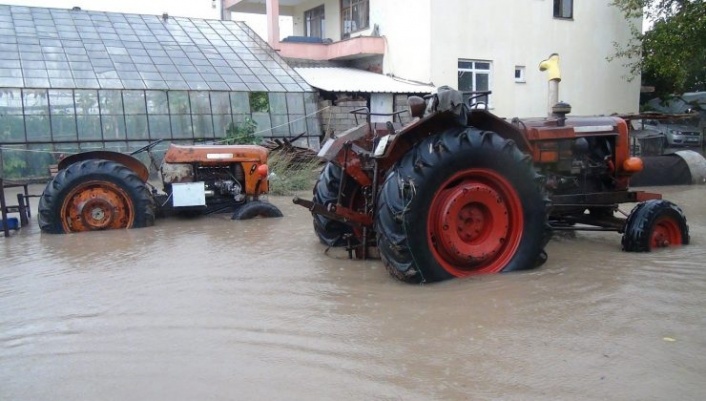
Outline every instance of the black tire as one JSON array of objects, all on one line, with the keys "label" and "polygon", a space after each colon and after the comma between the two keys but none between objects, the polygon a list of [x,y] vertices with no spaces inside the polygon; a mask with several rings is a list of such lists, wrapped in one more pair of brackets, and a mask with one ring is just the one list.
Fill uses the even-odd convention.
[{"label": "black tire", "polygon": [[[155,215],[155,205],[154,200],[146,185],[135,172],[122,164],[113,161],[93,159],[74,163],[59,172],[46,186],[40,199],[38,207],[38,223],[42,231],[55,234],[118,228],[140,228],[154,225]],[[91,223],[66,215],[72,211],[81,214],[71,202],[74,196],[97,190],[101,188],[113,191],[120,196],[123,203],[115,204],[106,200],[103,204],[113,211],[110,215],[115,217],[111,221],[95,219]],[[126,208],[132,211],[117,215]]]},{"label": "black tire", "polygon": [[[378,201],[375,225],[380,253],[390,274],[403,281],[416,283],[437,281],[483,273],[516,271],[533,268],[547,261],[543,248],[550,236],[547,220],[547,199],[540,188],[543,177],[535,172],[529,157],[520,152],[514,143],[493,133],[470,128],[455,128],[423,140],[407,153],[389,173],[382,187]],[[507,211],[504,226],[507,232],[495,237],[492,245],[486,245],[489,236],[481,236],[475,231],[461,227],[474,219],[464,220],[463,214],[475,207],[482,211],[485,204],[494,209],[493,203],[472,198],[504,199],[497,204]],[[479,259],[472,253],[458,257],[469,263],[458,263],[448,258],[447,237],[463,246],[473,240],[469,235],[478,235],[483,246],[494,250],[487,261],[488,253],[483,253]],[[498,188],[504,197],[493,198],[484,195],[483,185]],[[481,221],[483,233],[492,232],[497,224],[488,224],[489,218],[474,221]],[[458,214],[451,213],[450,207],[440,214],[439,206],[459,205]],[[455,230],[448,230],[447,221],[460,221],[457,235]],[[494,221],[502,222],[496,218],[497,214],[491,212]],[[469,184],[474,195],[468,195]],[[431,214],[439,218],[431,220]]]},{"label": "black tire", "polygon": [[234,220],[245,220],[258,217],[271,218],[283,217],[282,212],[274,205],[268,202],[258,201],[250,201],[241,206],[233,213],[232,218]]},{"label": "black tire", "polygon": [[690,241],[689,230],[686,219],[681,209],[671,202],[664,200],[648,200],[635,206],[627,218],[622,239],[622,249],[627,252],[649,252],[655,248],[670,246],[688,245]]},{"label": "black tire", "polygon": [[[313,189],[313,202],[327,206],[331,204],[335,204],[337,200],[343,172],[341,167],[329,162],[323,168]],[[314,230],[319,239],[322,244],[333,247],[346,246],[345,236],[353,232],[352,227],[341,222],[317,214],[313,214],[313,220]],[[350,178],[348,182],[353,181]]]}]

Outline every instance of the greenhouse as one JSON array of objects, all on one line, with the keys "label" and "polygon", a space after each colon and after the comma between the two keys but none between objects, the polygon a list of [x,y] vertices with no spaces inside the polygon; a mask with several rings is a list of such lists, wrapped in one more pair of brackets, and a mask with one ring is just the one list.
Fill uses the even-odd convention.
[{"label": "greenhouse", "polygon": [[317,147],[320,131],[317,115],[317,99],[314,90],[246,25],[241,22],[99,12],[0,5],[0,153],[3,176],[7,178],[48,176],[48,167],[63,155],[85,150],[105,149],[129,152],[157,139],[178,143],[216,143],[225,139],[227,130],[236,131],[241,126],[250,127],[258,137],[294,137],[304,134],[301,140],[305,146]]}]

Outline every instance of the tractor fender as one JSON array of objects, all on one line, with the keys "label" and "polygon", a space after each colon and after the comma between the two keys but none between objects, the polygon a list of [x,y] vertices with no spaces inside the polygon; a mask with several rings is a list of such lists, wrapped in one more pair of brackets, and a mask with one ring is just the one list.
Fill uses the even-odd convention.
[{"label": "tractor fender", "polygon": [[467,124],[481,130],[494,132],[506,139],[513,140],[520,150],[525,153],[530,153],[532,149],[523,129],[509,122],[505,119],[497,116],[484,109],[471,109],[468,115]]},{"label": "tractor fender", "polygon": [[104,151],[94,151],[84,152],[68,156],[61,160],[58,164],[58,170],[60,171],[75,163],[86,160],[92,159],[107,160],[119,163],[134,171],[143,182],[147,181],[149,177],[149,171],[145,165],[137,159],[131,156],[122,153],[110,151]]}]

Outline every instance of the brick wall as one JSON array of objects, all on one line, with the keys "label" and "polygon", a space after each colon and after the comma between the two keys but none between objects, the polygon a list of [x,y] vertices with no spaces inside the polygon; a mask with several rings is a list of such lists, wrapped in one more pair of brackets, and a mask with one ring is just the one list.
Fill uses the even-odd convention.
[{"label": "brick wall", "polygon": [[[349,112],[359,108],[367,107],[367,101],[363,99],[358,100],[349,100],[339,101],[334,106],[331,100],[323,100],[319,102],[319,109],[325,109],[319,116],[323,134],[327,137],[334,133],[340,133],[356,126],[356,120],[354,115]],[[358,124],[365,123],[365,116],[358,115]]]},{"label": "brick wall", "polygon": [[[342,99],[337,101],[335,105],[329,100],[320,100],[318,105],[320,110],[325,109],[318,115],[322,130],[326,138],[333,133],[341,133],[360,124],[364,123],[366,119],[364,115],[358,115],[358,124],[354,115],[350,112],[359,108],[367,107],[367,102],[365,99],[345,100]],[[411,116],[408,110],[407,99],[408,95],[395,95],[394,104],[394,111],[406,111],[399,116],[403,125],[411,121]],[[396,116],[395,122],[399,121]]]}]

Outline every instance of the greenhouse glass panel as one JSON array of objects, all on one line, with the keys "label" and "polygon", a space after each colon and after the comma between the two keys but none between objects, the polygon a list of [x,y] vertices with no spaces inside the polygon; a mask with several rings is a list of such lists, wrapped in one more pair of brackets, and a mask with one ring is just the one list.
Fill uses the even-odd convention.
[{"label": "greenhouse glass panel", "polygon": [[230,103],[229,94],[226,92],[210,92],[211,100],[211,105],[213,114],[231,114]]},{"label": "greenhouse glass panel", "polygon": [[33,142],[47,142],[51,141],[49,118],[45,115],[27,115],[25,118],[25,123],[27,136],[27,140]]},{"label": "greenhouse glass panel", "polygon": [[230,92],[231,100],[232,111],[234,115],[239,114],[250,114],[250,107],[249,92]]},{"label": "greenhouse glass panel", "polygon": [[290,136],[290,131],[288,119],[287,115],[271,115],[272,127],[272,132],[264,135],[271,135],[281,137],[286,137]]},{"label": "greenhouse glass panel", "polygon": [[193,132],[195,138],[212,138],[214,135],[213,130],[214,132],[212,118],[210,114],[195,114],[192,116],[193,124]]},{"label": "greenhouse glass panel", "polygon": [[[192,138],[193,136],[191,117],[191,115],[187,114],[171,114],[170,117],[172,133],[173,138]],[[171,95],[170,98],[171,101]]]},{"label": "greenhouse glass panel", "polygon": [[170,122],[169,115],[159,115],[151,114],[148,115],[149,129],[149,134],[151,139],[171,139],[171,127]]},{"label": "greenhouse glass panel", "polygon": [[197,114],[211,114],[211,110],[209,96],[209,92],[198,91],[200,92],[190,92],[190,100],[192,113]]},{"label": "greenhouse glass panel", "polygon": [[79,140],[98,140],[102,139],[101,130],[100,117],[97,115],[92,115],[78,114],[76,118],[77,122],[77,126],[78,136]]},{"label": "greenhouse glass panel", "polygon": [[27,176],[26,171],[27,166],[26,155],[28,152],[24,151],[25,147],[22,145],[12,145],[10,146],[4,146],[3,152],[2,169],[4,177],[10,179],[23,177]]},{"label": "greenhouse glass panel", "polygon": [[302,93],[287,93],[286,96],[287,100],[287,104],[288,110],[290,114],[305,114],[304,101],[304,97]]},{"label": "greenhouse glass panel", "polygon": [[77,135],[76,122],[75,115],[71,114],[71,115],[52,114],[51,120],[52,138],[54,141],[71,140],[77,140]]},{"label": "greenhouse glass panel", "polygon": [[48,116],[48,99],[47,90],[37,90],[25,89],[23,91],[23,95],[24,115],[37,115]]},{"label": "greenhouse glass panel", "polygon": [[0,142],[25,142],[25,130],[22,109],[21,91],[18,89],[4,89],[0,91]]},{"label": "greenhouse glass panel", "polygon": [[145,91],[141,90],[124,90],[123,93],[123,97],[125,112],[125,114],[131,115],[132,114],[146,114]]},{"label": "greenhouse glass panel", "polygon": [[0,143],[7,142],[25,142],[25,124],[22,116],[6,115],[0,114]]},{"label": "greenhouse glass panel", "polygon": [[47,177],[49,174],[49,165],[57,163],[56,158],[52,151],[51,144],[37,144],[33,145],[29,145],[27,149],[32,150],[25,155],[27,164],[26,167],[25,174],[34,177]]},{"label": "greenhouse glass panel", "polygon": [[101,117],[101,121],[103,132],[103,140],[117,140],[126,139],[125,128],[125,120],[124,115],[104,115]]},{"label": "greenhouse glass panel", "polygon": [[271,129],[271,124],[270,117],[269,113],[252,113],[252,120],[257,124],[256,131],[256,135],[261,137],[264,136],[272,136]]},{"label": "greenhouse glass panel", "polygon": [[96,117],[99,113],[98,104],[98,95],[97,91],[93,90],[74,90],[74,99],[76,110],[77,115],[83,116],[96,115]]},{"label": "greenhouse glass panel", "polygon": [[99,90],[100,109],[102,115],[116,115],[124,113],[122,96],[120,90]]},{"label": "greenhouse glass panel", "polygon": [[143,115],[129,115],[125,116],[126,125],[127,131],[127,139],[149,139],[148,130],[148,122],[147,115],[141,114]]},{"label": "greenhouse glass panel", "polygon": [[269,100],[270,110],[272,114],[287,114],[287,101],[284,93],[275,93],[271,92],[269,95]]},{"label": "greenhouse glass panel", "polygon": [[49,101],[51,120],[52,138],[55,140],[76,140],[76,113],[74,109],[74,94],[72,90],[65,90],[49,89]]},{"label": "greenhouse glass panel", "polygon": [[[182,91],[172,91],[168,92],[169,104],[169,111],[171,115],[178,114],[187,114],[191,113],[191,108],[190,108],[188,92]],[[172,131],[176,133],[176,131]]]},{"label": "greenhouse glass panel", "polygon": [[168,100],[166,91],[146,91],[147,107],[147,114],[169,114],[169,109]]}]

